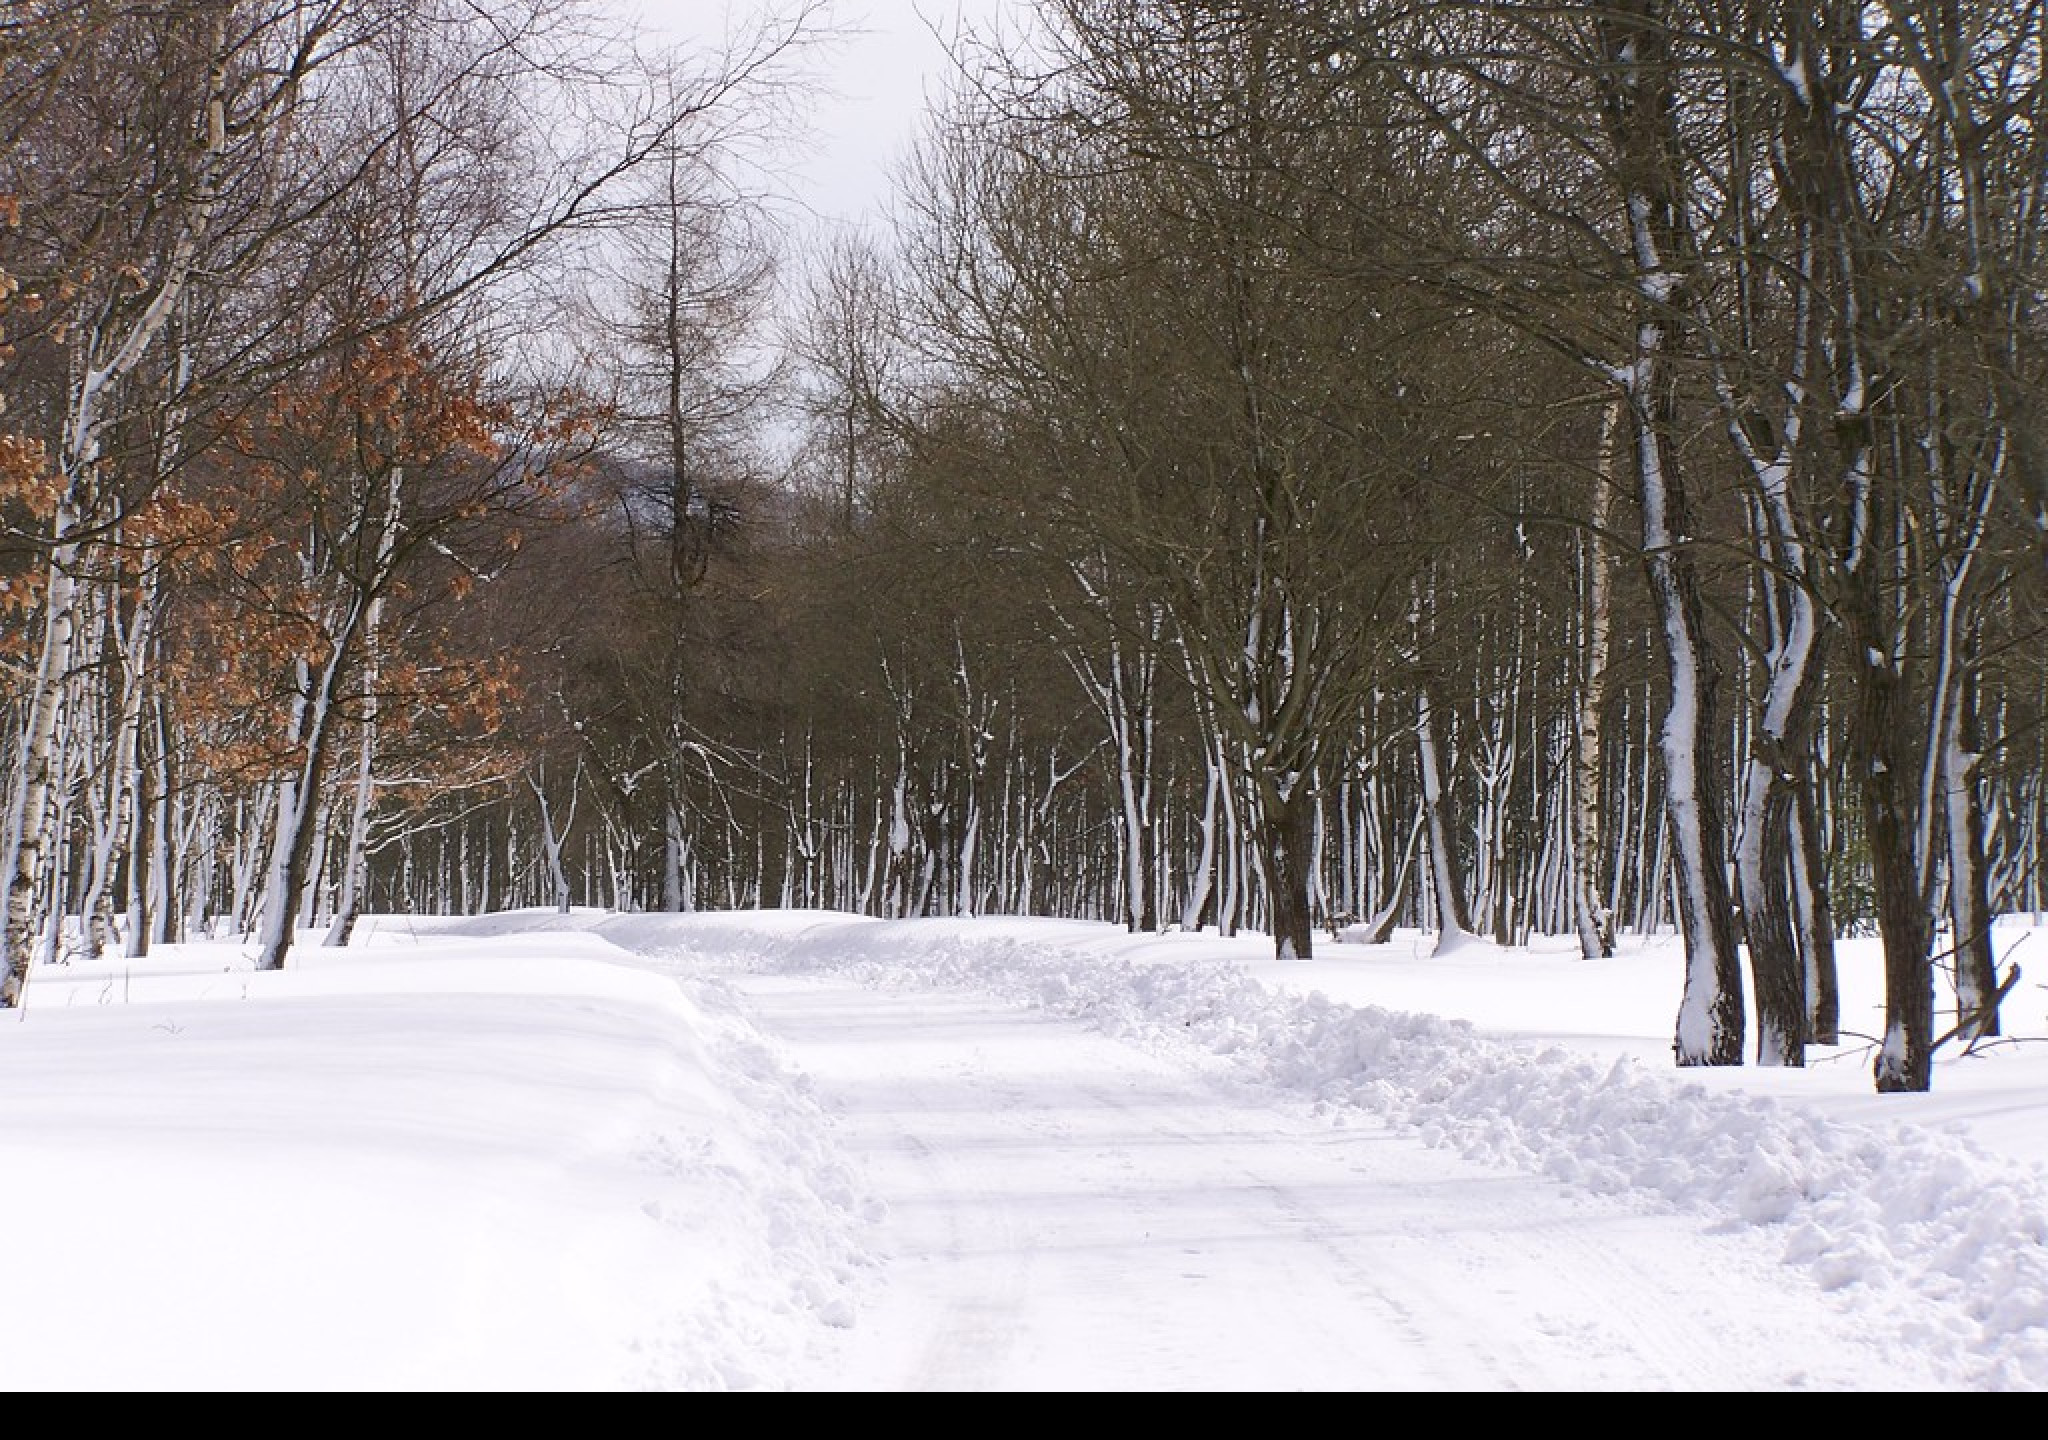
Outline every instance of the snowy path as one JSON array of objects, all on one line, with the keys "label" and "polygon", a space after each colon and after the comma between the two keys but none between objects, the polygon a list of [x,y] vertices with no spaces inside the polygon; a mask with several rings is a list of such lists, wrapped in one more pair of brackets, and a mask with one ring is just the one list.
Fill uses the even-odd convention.
[{"label": "snowy path", "polygon": [[726,974],[760,1027],[809,1075],[851,1158],[888,1211],[875,1239],[881,1277],[847,1330],[796,1389],[894,1391],[1108,1390],[1905,1390],[1945,1386],[1782,1261],[1777,1244],[1753,1231],[1707,1234],[1698,1216],[1663,1214],[1477,1164],[1353,1116],[1348,1126],[1230,1086],[1219,1070],[1124,1044],[1077,1023],[969,992],[873,989],[836,978]]}]

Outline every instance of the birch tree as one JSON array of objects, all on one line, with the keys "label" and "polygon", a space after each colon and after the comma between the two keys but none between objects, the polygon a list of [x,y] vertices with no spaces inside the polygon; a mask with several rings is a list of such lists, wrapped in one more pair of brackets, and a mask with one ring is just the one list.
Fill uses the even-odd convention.
[{"label": "birch tree", "polygon": [[1610,403],[1605,409],[1597,462],[1590,486],[1591,500],[1582,547],[1584,638],[1578,675],[1577,718],[1572,773],[1573,809],[1572,856],[1573,918],[1583,957],[1591,959],[1613,955],[1616,923],[1600,887],[1606,754],[1603,723],[1609,684],[1611,630],[1613,622],[1611,517],[1625,414],[1618,404]]},{"label": "birch tree", "polygon": [[[319,829],[313,812],[334,751],[340,700],[359,676],[382,598],[427,556],[453,557],[442,583],[460,587],[495,571],[494,549],[516,543],[515,516],[550,497],[550,452],[578,439],[582,426],[573,409],[542,398],[519,420],[486,393],[510,381],[472,326],[487,294],[502,308],[525,271],[550,246],[621,220],[632,208],[623,183],[673,151],[694,126],[716,127],[759,86],[772,93],[777,70],[809,35],[811,9],[765,19],[728,53],[644,83],[617,69],[602,83],[583,65],[607,58],[576,53],[581,33],[557,26],[555,9],[537,0],[509,26],[439,25],[417,16],[389,33],[383,87],[370,85],[331,118],[328,139],[346,152],[353,134],[370,135],[372,169],[395,153],[401,193],[413,196],[399,212],[421,217],[381,251],[344,209],[330,217],[355,254],[385,255],[388,263],[350,277],[311,343],[342,356],[324,397],[283,416],[280,436],[341,396],[370,387],[388,421],[381,433],[353,437],[354,453],[313,471],[320,481],[298,563],[291,620],[307,637],[288,688],[291,771],[281,776],[259,965],[279,968],[293,939],[300,893]],[[524,149],[546,113],[550,157]],[[573,94],[584,118],[573,127],[553,109]],[[468,115],[460,131],[419,124]]]},{"label": "birch tree", "polygon": [[209,249],[225,193],[265,159],[272,134],[308,77],[338,51],[345,7],[332,4],[281,4],[254,8],[225,3],[201,6],[195,17],[164,18],[139,13],[130,23],[109,26],[98,55],[110,79],[126,63],[139,62],[160,102],[142,108],[162,126],[156,133],[122,127],[111,132],[110,150],[133,168],[120,179],[152,196],[128,233],[95,245],[98,281],[75,291],[68,330],[74,365],[55,451],[56,495],[47,526],[41,650],[30,689],[17,788],[7,826],[11,859],[6,905],[6,975],[0,982],[0,1006],[18,1005],[32,955],[35,903],[60,765],[59,707],[80,636],[79,588],[90,545],[120,511],[103,472],[103,444],[123,386],[143,363],[185,295]]}]

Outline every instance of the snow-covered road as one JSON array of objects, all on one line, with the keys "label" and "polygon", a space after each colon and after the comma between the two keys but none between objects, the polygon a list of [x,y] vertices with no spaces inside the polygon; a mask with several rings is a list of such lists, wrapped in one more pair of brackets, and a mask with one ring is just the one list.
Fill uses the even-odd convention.
[{"label": "snow-covered road", "polygon": [[838,1336],[797,1389],[885,1391],[1252,1390],[1866,1390],[1946,1387],[1841,1302],[1783,1263],[1779,1242],[1751,1229],[1712,1233],[1697,1214],[1675,1214],[1475,1163],[1357,1114],[1331,1114],[1235,1083],[1214,1057],[1136,1047],[1075,1022],[967,991],[868,987],[836,977],[726,974],[755,1021],[810,1079],[886,1214],[872,1243],[883,1260],[856,1325]]}]

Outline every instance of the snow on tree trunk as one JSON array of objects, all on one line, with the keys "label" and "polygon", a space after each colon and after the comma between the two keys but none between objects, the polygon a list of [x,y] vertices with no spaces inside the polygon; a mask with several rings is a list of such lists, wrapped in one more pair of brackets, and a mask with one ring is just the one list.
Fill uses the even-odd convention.
[{"label": "snow on tree trunk", "polygon": [[[119,662],[119,706],[114,718],[110,762],[105,776],[104,832],[95,838],[93,897],[89,908],[89,954],[109,953],[120,938],[114,910],[115,873],[125,860],[131,894],[139,895],[143,887],[143,856],[137,844],[140,782],[139,763],[146,657],[151,641],[152,604],[147,583],[135,603],[125,633],[118,633],[119,614],[109,613],[106,623],[119,634],[114,653]],[[129,940],[131,949],[137,938],[131,924]]]},{"label": "snow on tree trunk", "polygon": [[687,910],[684,868],[687,845],[684,819],[672,797],[663,807],[662,909],[669,913],[683,913]]},{"label": "snow on tree trunk", "polygon": [[[381,592],[372,596],[365,609],[362,638],[365,655],[360,685],[361,707],[356,774],[351,788],[350,811],[334,921],[323,943],[330,947],[346,947],[353,933],[366,880],[369,819],[375,800],[375,768],[378,737],[380,665],[379,648],[384,599]],[[374,573],[381,576],[390,573],[399,535],[405,468],[393,465],[387,484],[386,518],[379,541]]]},{"label": "snow on tree trunk", "polygon": [[356,657],[372,599],[359,588],[339,602],[339,612],[326,631],[328,655],[317,668],[302,658],[297,664],[289,733],[297,761],[279,785],[258,948],[257,968],[270,971],[284,967],[309,885],[316,880],[314,856],[326,828],[320,822],[320,793],[333,745],[342,688],[348,668]]},{"label": "snow on tree trunk", "polygon": [[1992,918],[1986,859],[1984,810],[1979,793],[1975,686],[1966,679],[1955,691],[1954,710],[1942,750],[1942,785],[1946,811],[1949,865],[1949,901],[1959,1038],[1967,1042],[2001,1034],[1996,963],[1991,943]]},{"label": "snow on tree trunk", "polygon": [[1721,773],[1716,752],[1718,674],[1702,634],[1700,596],[1691,569],[1675,554],[1674,476],[1666,464],[1661,439],[1650,415],[1639,413],[1639,482],[1642,487],[1646,561],[1662,624],[1671,693],[1661,739],[1677,905],[1687,953],[1686,978],[1673,1047],[1680,1066],[1741,1064],[1744,1022],[1742,983],[1733,924],[1733,906],[1724,863],[1723,827],[1717,793]]},{"label": "snow on tree trunk", "polygon": [[1446,810],[1445,789],[1434,712],[1426,683],[1418,683],[1416,693],[1416,735],[1423,813],[1429,840],[1429,861],[1438,922],[1438,938],[1433,952],[1442,956],[1459,947],[1469,938],[1469,927]]},{"label": "snow on tree trunk", "polygon": [[[123,326],[87,329],[78,352],[82,363],[69,394],[61,457],[63,485],[50,532],[44,642],[28,691],[18,787],[6,831],[13,864],[7,880],[4,976],[0,976],[0,1008],[17,1006],[28,974],[35,928],[34,895],[48,837],[43,834],[56,768],[58,708],[73,665],[79,616],[76,571],[84,528],[105,518],[96,514],[103,428],[111,421],[113,392],[138,367],[183,299],[215,220],[230,135],[228,122],[229,40],[225,13],[213,19],[210,59],[199,102],[191,169],[178,188],[178,210],[169,246],[157,260],[149,301]],[[236,127],[235,142],[260,131],[252,114]]]},{"label": "snow on tree trunk", "polygon": [[360,909],[363,886],[366,880],[368,821],[374,798],[375,725],[375,697],[367,683],[364,696],[365,714],[358,740],[357,769],[351,789],[350,810],[333,921],[322,943],[325,947],[346,948],[350,942]]},{"label": "snow on tree trunk", "polygon": [[1205,914],[1213,903],[1220,817],[1221,790],[1226,781],[1212,753],[1205,753],[1203,804],[1196,826],[1199,843],[1190,885],[1181,912],[1180,927],[1188,932],[1202,929]]},{"label": "snow on tree trunk", "polygon": [[1407,898],[1409,885],[1420,840],[1426,824],[1426,814],[1419,808],[1409,828],[1406,842],[1378,909],[1360,919],[1367,943],[1384,944],[1389,940]]},{"label": "snow on tree trunk", "polygon": [[322,704],[312,667],[301,660],[296,667],[298,682],[292,705],[290,733],[301,757],[293,770],[278,781],[257,942],[257,969],[282,970],[289,951],[302,899],[304,871],[312,849],[311,813],[315,807],[318,773],[311,762],[326,718],[316,713]]},{"label": "snow on tree trunk", "polygon": [[550,883],[550,898],[559,914],[568,914],[572,907],[572,890],[563,856],[564,847],[574,820],[580,795],[581,767],[580,762],[571,780],[570,796],[565,813],[559,824],[547,790],[545,765],[528,778],[528,783],[535,797],[542,828],[540,837]]},{"label": "snow on tree trunk", "polygon": [[1676,898],[1686,949],[1686,978],[1673,1043],[1679,1066],[1741,1064],[1745,1016],[1720,798],[1718,665],[1704,629],[1704,601],[1691,550],[1685,492],[1672,431],[1675,423],[1674,326],[1688,296],[1683,266],[1693,258],[1679,140],[1673,132],[1675,69],[1669,50],[1671,39],[1659,0],[1634,0],[1603,10],[1596,20],[1609,67],[1601,75],[1603,119],[1615,150],[1622,205],[1634,258],[1637,314],[1632,361],[1616,374],[1632,423],[1635,478],[1642,512],[1643,557],[1662,634],[1670,691],[1661,740]]},{"label": "snow on tree trunk", "polygon": [[0,982],[0,1009],[19,1006],[40,937],[39,893],[43,885],[56,768],[62,763],[58,750],[58,721],[71,662],[76,622],[76,587],[71,577],[79,546],[68,539],[76,524],[77,502],[69,492],[61,501],[54,530],[61,541],[52,551],[44,604],[44,639],[32,684],[8,834],[8,851],[13,857],[7,886],[5,927],[6,971]]},{"label": "snow on tree trunk", "polygon": [[1750,740],[1750,753],[1742,775],[1735,861],[1758,1013],[1757,1061],[1766,1066],[1802,1066],[1808,1034],[1809,996],[1794,899],[1794,825],[1798,788],[1806,784],[1809,749],[1806,733],[1818,671],[1819,615],[1805,577],[1805,551],[1793,523],[1786,483],[1798,426],[1787,424],[1787,453],[1767,461],[1753,455],[1751,469],[1759,480],[1770,574],[1790,577],[1784,585],[1771,577],[1764,582],[1778,591],[1766,608],[1770,625],[1766,692]]}]

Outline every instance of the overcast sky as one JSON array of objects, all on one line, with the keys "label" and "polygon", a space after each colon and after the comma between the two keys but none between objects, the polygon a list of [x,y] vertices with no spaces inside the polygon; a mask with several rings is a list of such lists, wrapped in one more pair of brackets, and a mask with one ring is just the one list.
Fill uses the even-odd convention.
[{"label": "overcast sky", "polygon": [[[829,219],[853,223],[880,216],[888,204],[891,174],[915,139],[930,97],[944,90],[949,44],[964,25],[981,32],[1030,0],[829,0],[829,20],[844,34],[815,61],[828,92],[817,96],[812,112],[815,133],[802,152],[778,158],[806,203]],[[755,0],[616,0],[652,30],[684,38],[719,35],[729,14],[744,18],[759,8]]]}]

